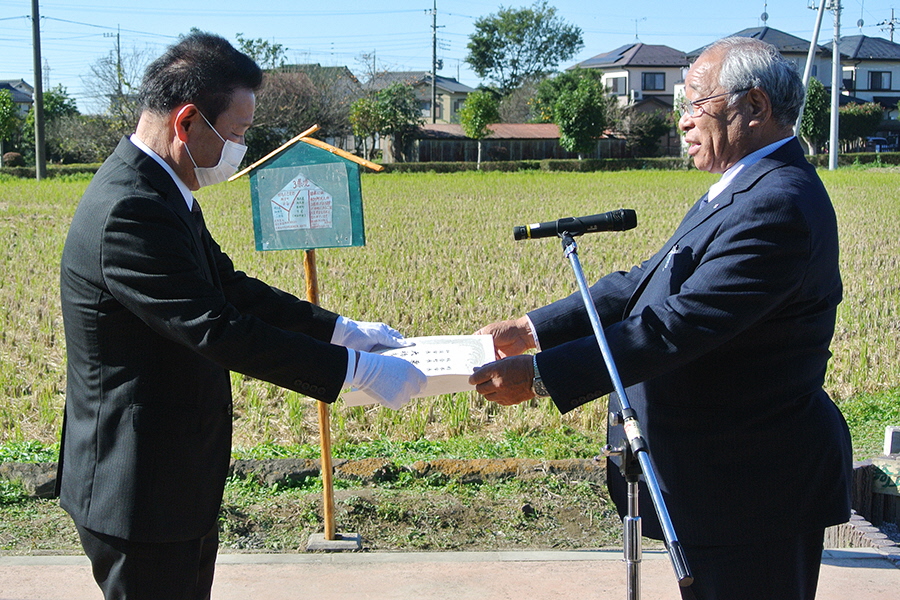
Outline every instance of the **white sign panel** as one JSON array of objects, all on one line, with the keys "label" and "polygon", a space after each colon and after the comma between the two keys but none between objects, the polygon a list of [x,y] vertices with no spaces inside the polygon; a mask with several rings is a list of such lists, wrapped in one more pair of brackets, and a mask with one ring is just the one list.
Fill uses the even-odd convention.
[{"label": "white sign panel", "polygon": [[333,200],[330,194],[318,187],[302,173],[287,183],[270,201],[273,219],[273,227],[276,232],[301,230],[306,229],[326,229],[332,227],[333,211]]}]

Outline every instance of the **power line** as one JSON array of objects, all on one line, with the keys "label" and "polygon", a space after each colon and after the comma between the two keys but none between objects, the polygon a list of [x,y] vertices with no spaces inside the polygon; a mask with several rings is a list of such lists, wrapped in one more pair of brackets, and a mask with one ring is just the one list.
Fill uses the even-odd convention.
[{"label": "power line", "polygon": [[142,31],[125,29],[120,29],[116,27],[105,26],[51,17],[42,17],[43,19],[50,20],[72,24],[118,32],[123,31],[127,33],[132,33],[166,38],[169,39],[177,39],[178,36],[174,36]]}]

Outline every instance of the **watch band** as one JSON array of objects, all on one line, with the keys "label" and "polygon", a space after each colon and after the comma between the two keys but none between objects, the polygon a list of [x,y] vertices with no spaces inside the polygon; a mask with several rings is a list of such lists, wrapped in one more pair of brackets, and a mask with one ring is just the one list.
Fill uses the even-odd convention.
[{"label": "watch band", "polygon": [[533,365],[534,377],[532,385],[532,390],[536,397],[549,397],[550,395],[541,377],[537,362],[536,355],[533,355]]}]

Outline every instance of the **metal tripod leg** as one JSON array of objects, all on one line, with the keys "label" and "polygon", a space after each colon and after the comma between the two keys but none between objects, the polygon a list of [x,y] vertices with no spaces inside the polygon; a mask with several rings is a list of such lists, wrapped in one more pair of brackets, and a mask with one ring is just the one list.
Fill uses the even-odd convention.
[{"label": "metal tripod leg", "polygon": [[639,600],[641,593],[642,532],[641,519],[638,506],[638,484],[636,480],[627,482],[628,514],[623,520],[624,528],[624,553],[626,565],[627,583],[627,600]]}]

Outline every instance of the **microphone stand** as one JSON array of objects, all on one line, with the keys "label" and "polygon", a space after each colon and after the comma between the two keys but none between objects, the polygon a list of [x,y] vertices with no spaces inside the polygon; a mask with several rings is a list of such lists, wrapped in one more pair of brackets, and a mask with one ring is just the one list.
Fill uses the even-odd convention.
[{"label": "microphone stand", "polygon": [[640,596],[641,524],[638,506],[638,477],[642,472],[657,515],[662,528],[666,545],[679,585],[685,588],[692,583],[693,579],[681,545],[673,528],[639,424],[635,410],[631,407],[622,384],[595,307],[577,253],[577,247],[572,235],[565,231],[560,234],[564,255],[571,263],[593,330],[622,408],[620,413],[611,415],[612,424],[622,424],[625,432],[622,448],[604,448],[607,455],[621,455],[622,461],[620,468],[627,484],[628,510],[623,522],[624,530],[624,549],[627,578],[627,600],[638,600]]}]

